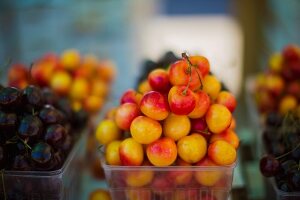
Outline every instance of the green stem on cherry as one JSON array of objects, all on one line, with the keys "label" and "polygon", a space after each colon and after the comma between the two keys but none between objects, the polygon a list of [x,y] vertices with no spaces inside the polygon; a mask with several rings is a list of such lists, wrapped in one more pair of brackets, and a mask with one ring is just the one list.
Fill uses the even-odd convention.
[{"label": "green stem on cherry", "polygon": [[182,58],[186,59],[188,62],[188,67],[186,71],[186,72],[189,76],[189,80],[187,85],[182,93],[185,97],[186,96],[188,88],[189,88],[192,78],[192,71],[190,63],[188,59],[188,57],[186,53],[184,53],[186,52],[182,53]]},{"label": "green stem on cherry", "polygon": [[286,153],[275,158],[276,159],[280,159],[291,153],[297,149],[299,146],[300,148],[300,143],[297,143],[299,144],[290,151]]},{"label": "green stem on cherry", "polygon": [[37,116],[38,115],[38,111],[37,113],[33,107],[32,109],[32,114],[33,116]]},{"label": "green stem on cherry", "polygon": [[191,67],[195,67],[196,69],[195,70],[198,76],[198,78],[200,82],[201,86],[200,84],[200,90],[204,89],[203,88],[203,85],[201,77],[197,69],[197,65],[193,65],[190,60],[186,53],[182,53],[184,54],[182,55],[188,62],[190,70],[191,72]]},{"label": "green stem on cherry", "polygon": [[199,88],[201,90],[203,90],[203,85],[202,80],[198,71],[197,69],[196,72],[200,81],[200,85],[201,84]]},{"label": "green stem on cherry", "polygon": [[18,137],[16,134],[15,136],[14,136],[11,138],[7,140],[5,144],[13,144],[17,143]]},{"label": "green stem on cherry", "polygon": [[24,140],[18,136],[16,137],[24,144],[26,148],[32,150],[31,146],[29,146],[27,142],[29,141],[25,140]]},{"label": "green stem on cherry", "polygon": [[209,135],[208,129],[206,129],[202,131],[197,131],[200,133],[202,133],[206,135]]},{"label": "green stem on cherry", "polygon": [[186,52],[185,52],[183,53],[182,54],[182,58],[184,58],[188,63],[188,67],[187,72],[189,75],[189,80],[187,85],[185,89],[182,93],[184,95],[186,95],[188,89],[190,85],[192,78],[192,67],[195,67],[196,68],[195,70],[197,74],[198,78],[200,82],[200,84],[201,84],[199,89],[201,90],[203,89],[203,85],[201,77],[197,69],[197,67],[198,66],[193,65],[190,60]]}]

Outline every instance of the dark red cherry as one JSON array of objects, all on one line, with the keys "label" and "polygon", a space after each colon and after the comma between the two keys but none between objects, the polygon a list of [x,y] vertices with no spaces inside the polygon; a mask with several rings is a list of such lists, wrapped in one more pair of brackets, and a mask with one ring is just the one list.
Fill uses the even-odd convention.
[{"label": "dark red cherry", "polygon": [[66,155],[71,148],[73,143],[73,141],[72,137],[68,134],[67,133],[64,141],[59,147],[60,150]]},{"label": "dark red cherry", "polygon": [[297,170],[296,172],[291,175],[290,181],[292,185],[295,190],[300,191],[300,170]]},{"label": "dark red cherry", "polygon": [[270,177],[274,176],[279,173],[280,168],[280,164],[278,160],[272,155],[265,155],[265,156],[261,158],[260,163],[260,170],[262,174],[266,177]]},{"label": "dark red cherry", "polygon": [[38,138],[41,134],[43,130],[43,125],[41,121],[37,116],[27,115],[21,119],[21,121],[18,130],[18,135],[23,139],[31,137]]},{"label": "dark red cherry", "polygon": [[66,132],[65,127],[59,124],[52,124],[54,125],[49,125],[46,130],[45,137],[44,135],[44,140],[49,144],[55,147],[57,147],[61,146],[64,142],[66,136]]},{"label": "dark red cherry", "polygon": [[58,151],[54,153],[54,156],[52,164],[53,165],[53,169],[58,169],[63,165],[65,157],[63,152],[62,151]]},{"label": "dark red cherry", "polygon": [[15,132],[17,129],[18,123],[18,119],[16,114],[14,113],[6,113],[2,111],[0,111],[0,138],[1,142],[14,136]]},{"label": "dark red cherry", "polygon": [[288,159],[290,160],[287,160],[281,163],[281,168],[284,174],[286,174],[286,175],[290,173],[296,169],[297,169],[297,162],[294,160]]},{"label": "dark red cherry", "polygon": [[266,124],[269,126],[273,127],[277,127],[281,125],[282,124],[282,120],[283,120],[281,116],[278,112],[271,112],[267,114],[266,120]]},{"label": "dark red cherry", "polygon": [[291,44],[290,44],[286,46],[285,46],[282,51],[282,54],[285,60],[289,62],[292,61],[298,60],[300,55],[299,54],[296,46]]},{"label": "dark red cherry", "polygon": [[292,150],[291,157],[295,160],[300,160],[300,147],[298,147],[298,148],[293,151]]},{"label": "dark red cherry", "polygon": [[282,191],[287,192],[291,192],[292,191],[292,187],[291,184],[285,181],[280,181],[278,184],[279,189]]},{"label": "dark red cherry", "polygon": [[39,116],[42,121],[46,124],[52,124],[61,123],[63,119],[63,114],[59,110],[54,107],[50,105],[45,105],[40,111]]},{"label": "dark red cherry", "polygon": [[45,104],[54,105],[56,104],[59,98],[58,97],[50,88],[44,88],[42,89],[42,93],[44,100],[44,102]]},{"label": "dark red cherry", "polygon": [[15,110],[19,105],[21,101],[22,97],[22,93],[19,89],[12,87],[6,87],[2,89],[1,88],[0,99],[0,106],[5,110]]},{"label": "dark red cherry", "polygon": [[31,110],[29,109],[36,109],[42,107],[42,106],[44,102],[42,92],[40,88],[36,86],[32,85],[29,85],[24,89],[23,94],[24,103],[28,104],[29,110],[30,112]]},{"label": "dark red cherry", "polygon": [[31,157],[31,158],[34,162],[36,164],[40,166],[42,166],[48,163],[52,158],[53,151],[52,147],[48,144],[43,142],[39,142],[32,148]]},{"label": "dark red cherry", "polygon": [[27,171],[31,169],[31,168],[27,159],[24,155],[17,155],[13,160],[12,168],[13,170],[22,171]]}]

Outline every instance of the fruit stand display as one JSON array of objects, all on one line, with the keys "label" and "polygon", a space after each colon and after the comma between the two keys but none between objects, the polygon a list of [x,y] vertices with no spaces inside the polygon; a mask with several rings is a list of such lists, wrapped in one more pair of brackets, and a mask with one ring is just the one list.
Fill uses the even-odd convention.
[{"label": "fruit stand display", "polygon": [[284,199],[291,200],[300,198],[300,110],[300,106],[299,102],[300,98],[300,51],[299,47],[292,45],[288,45],[279,53],[272,55],[269,60],[269,66],[267,70],[259,74],[255,80],[255,87],[254,89],[255,101],[261,121],[261,126],[263,131],[261,138],[264,152],[268,153],[262,157],[260,161],[260,169],[262,174],[266,177],[273,177],[268,179],[268,184],[272,184],[273,190],[270,192],[276,195],[277,199]]},{"label": "fruit stand display", "polygon": [[235,131],[235,121],[233,113],[237,104],[236,99],[229,91],[225,90],[218,78],[211,73],[209,61],[204,56],[189,56],[184,52],[181,59],[177,59],[170,64],[163,68],[149,70],[147,77],[141,78],[138,90],[130,89],[124,92],[119,100],[119,104],[109,109],[104,119],[99,123],[95,133],[95,137],[101,145],[101,160],[112,199],[164,199],[227,199],[230,194],[234,168],[236,164],[237,152],[239,145],[239,139]]},{"label": "fruit stand display", "polygon": [[67,50],[61,56],[51,53],[46,54],[29,67],[22,64],[12,64],[8,71],[8,86],[0,86],[0,165],[1,170],[0,193],[0,199],[56,199],[77,199],[80,189],[80,175],[78,171],[82,170],[82,160],[85,156],[86,139],[88,135],[89,123],[93,116],[97,115],[106,101],[109,93],[109,87],[113,80],[115,70],[110,62],[98,60],[95,56],[89,55],[82,57],[77,50]]},{"label": "fruit stand display", "polygon": [[51,88],[55,94],[60,98],[67,98],[69,99],[72,110],[77,111],[82,110],[90,115],[97,114],[103,106],[110,91],[110,86],[116,74],[116,70],[112,61],[108,60],[102,60],[91,54],[81,55],[76,49],[65,50],[60,56],[54,53],[47,53],[33,63],[29,66],[25,66],[24,64],[17,63],[12,65],[9,69],[8,76],[8,85],[22,89],[29,84],[34,84],[44,88]]}]

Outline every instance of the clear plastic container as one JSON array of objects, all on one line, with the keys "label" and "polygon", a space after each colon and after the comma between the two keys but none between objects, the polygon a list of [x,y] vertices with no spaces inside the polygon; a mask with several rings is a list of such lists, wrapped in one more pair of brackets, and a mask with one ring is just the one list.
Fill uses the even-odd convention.
[{"label": "clear plastic container", "polygon": [[15,199],[26,200],[75,200],[78,198],[80,190],[80,173],[78,173],[82,166],[82,160],[84,156],[85,147],[86,141],[86,134],[82,133],[80,137],[74,145],[63,165],[60,169],[53,171],[2,171],[0,178],[0,199],[15,200]]},{"label": "clear plastic container", "polygon": [[199,166],[169,166],[165,167],[147,166],[115,166],[107,165],[102,154],[101,155],[101,162],[109,188],[113,200],[130,200],[134,199],[151,200],[157,199],[162,200],[192,200],[196,199],[199,200],[204,199],[227,200],[231,191],[235,164],[228,166],[211,166],[207,167]]},{"label": "clear plastic container", "polygon": [[273,195],[272,198],[278,200],[300,200],[300,192],[285,192],[281,190],[278,188],[274,178],[268,178],[267,183],[267,188],[268,194],[270,194],[269,198],[272,195]]}]

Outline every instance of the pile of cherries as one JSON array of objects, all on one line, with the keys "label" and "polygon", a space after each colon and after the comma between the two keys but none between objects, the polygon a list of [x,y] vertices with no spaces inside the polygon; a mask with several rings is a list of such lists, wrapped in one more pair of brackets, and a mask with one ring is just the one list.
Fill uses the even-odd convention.
[{"label": "pile of cherries", "polygon": [[[149,73],[155,69],[160,68],[164,69],[168,69],[170,65],[171,64],[179,60],[180,60],[181,57],[179,57],[172,52],[172,51],[168,51],[164,53],[157,61],[148,59],[144,60],[143,64],[142,65],[142,69],[140,70],[140,74],[138,75],[137,80],[135,86],[136,89],[138,90],[139,85],[144,81],[147,80]],[[228,90],[228,89],[222,81],[221,80],[221,84],[222,90]],[[213,74],[210,70],[209,74]]]},{"label": "pile of cherries", "polygon": [[268,154],[261,158],[260,163],[260,170],[262,174],[266,177],[274,177],[277,185],[279,189],[285,192],[300,192],[300,119],[293,114],[289,114],[283,117],[279,113],[272,112],[267,115],[266,122],[266,127],[263,133],[263,137],[264,145]]},{"label": "pile of cherries", "polygon": [[87,113],[82,110],[76,111],[72,111],[70,104],[67,99],[60,98],[54,94],[51,90],[46,88],[42,89],[34,85],[30,85],[22,90],[12,87],[0,87],[0,169],[4,170],[25,171],[46,171],[59,169],[63,164],[72,146],[78,137],[78,130],[85,127],[88,117]]},{"label": "pile of cherries", "polygon": [[142,65],[142,70],[141,68],[140,73],[137,79],[136,87],[144,80],[146,80],[148,76],[151,71],[157,68],[162,68],[167,69],[171,63],[172,63],[179,60],[180,58],[176,56],[173,52],[169,51],[165,53],[156,61],[148,59],[144,61]]}]

